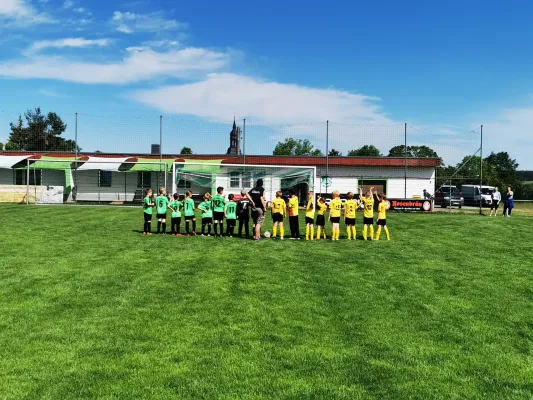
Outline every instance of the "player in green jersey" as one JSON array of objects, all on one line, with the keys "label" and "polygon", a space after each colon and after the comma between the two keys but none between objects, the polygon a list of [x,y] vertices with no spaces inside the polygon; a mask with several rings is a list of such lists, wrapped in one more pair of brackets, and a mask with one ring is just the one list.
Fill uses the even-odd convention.
[{"label": "player in green jersey", "polygon": [[198,209],[202,210],[202,236],[204,236],[207,227],[207,236],[210,236],[211,232],[211,228],[213,219],[211,195],[209,192],[204,195],[203,202],[199,204]]},{"label": "player in green jersey", "polygon": [[224,214],[226,219],[227,229],[226,233],[228,237],[233,237],[234,233],[234,229],[236,224],[236,217],[237,203],[233,202],[234,196],[233,194],[229,194],[228,198],[229,202],[225,205]]},{"label": "player in green jersey", "polygon": [[194,201],[192,198],[192,192],[187,190],[186,197],[184,203],[184,209],[185,225],[187,236],[190,236],[190,232],[189,227],[191,221],[192,223],[192,235],[196,237],[196,228],[195,211]]},{"label": "player in green jersey", "polygon": [[143,208],[144,222],[144,226],[143,235],[150,235],[151,233],[152,210],[154,203],[152,203],[152,189],[145,189],[145,196],[143,200]]},{"label": "player in green jersey", "polygon": [[181,218],[181,210],[183,206],[183,202],[179,200],[179,196],[176,192],[173,196],[174,200],[168,206],[172,209],[171,222],[171,232],[173,236],[181,236],[180,232]]},{"label": "player in green jersey", "polygon": [[[213,197],[212,203],[213,205],[214,232],[217,237],[223,235],[223,223],[225,207],[225,199],[223,194],[224,188],[219,186],[217,189],[217,195]],[[220,230],[220,235],[217,230],[219,226]]]},{"label": "player in green jersey", "polygon": [[[166,189],[162,186],[159,191],[159,195],[156,199],[156,207],[158,224],[157,229],[157,233],[166,234],[166,214],[169,207],[169,200],[166,194]],[[160,231],[162,227],[162,232]]]}]

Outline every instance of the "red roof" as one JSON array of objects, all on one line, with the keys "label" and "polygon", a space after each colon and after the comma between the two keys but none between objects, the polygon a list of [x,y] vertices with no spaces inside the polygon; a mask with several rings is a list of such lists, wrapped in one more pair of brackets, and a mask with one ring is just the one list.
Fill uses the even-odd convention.
[{"label": "red roof", "polygon": [[[435,167],[440,165],[440,160],[436,158],[409,158],[387,157],[358,157],[337,156],[328,158],[328,166],[363,166],[374,167],[378,166],[393,167]],[[256,165],[285,165],[326,167],[326,157],[322,156],[285,156],[263,155],[247,155],[245,159],[247,164]],[[244,164],[244,156],[230,155],[195,155],[163,155],[163,160],[175,159],[176,162],[187,160],[222,160],[222,163],[233,164]],[[80,153],[79,158],[86,161],[89,156],[98,157],[130,157],[132,161],[138,157],[153,159],[158,162],[160,155],[138,154],[131,155],[125,154]],[[73,153],[49,153],[27,152],[0,152],[0,154],[18,156],[32,154],[37,159],[44,155],[59,158],[72,157]]]}]

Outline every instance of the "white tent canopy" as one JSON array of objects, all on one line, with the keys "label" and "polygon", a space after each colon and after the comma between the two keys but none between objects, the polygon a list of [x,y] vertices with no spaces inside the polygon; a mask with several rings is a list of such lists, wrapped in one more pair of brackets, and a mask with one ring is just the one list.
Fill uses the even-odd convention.
[{"label": "white tent canopy", "polygon": [[77,168],[78,171],[89,170],[96,170],[113,171],[118,172],[120,167],[129,157],[114,158],[96,157],[89,157],[88,161],[84,162],[84,164]]},{"label": "white tent canopy", "polygon": [[10,156],[0,155],[0,168],[10,169],[16,164],[26,159],[31,157],[31,155],[23,156]]}]

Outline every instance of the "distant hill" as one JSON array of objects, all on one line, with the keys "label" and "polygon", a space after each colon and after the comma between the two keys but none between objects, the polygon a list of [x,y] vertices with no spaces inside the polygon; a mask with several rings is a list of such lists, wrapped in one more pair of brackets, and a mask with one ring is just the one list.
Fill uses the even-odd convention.
[{"label": "distant hill", "polygon": [[527,182],[533,181],[533,171],[527,171],[523,170],[525,171],[517,171],[518,176],[520,181]]}]

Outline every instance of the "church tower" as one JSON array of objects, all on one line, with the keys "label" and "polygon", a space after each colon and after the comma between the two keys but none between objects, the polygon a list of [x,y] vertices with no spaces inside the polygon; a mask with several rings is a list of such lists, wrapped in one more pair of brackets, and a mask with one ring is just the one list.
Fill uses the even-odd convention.
[{"label": "church tower", "polygon": [[231,132],[230,133],[230,146],[227,151],[226,155],[241,155],[240,141],[241,139],[241,128],[236,126],[235,117],[234,119],[233,128]]}]

